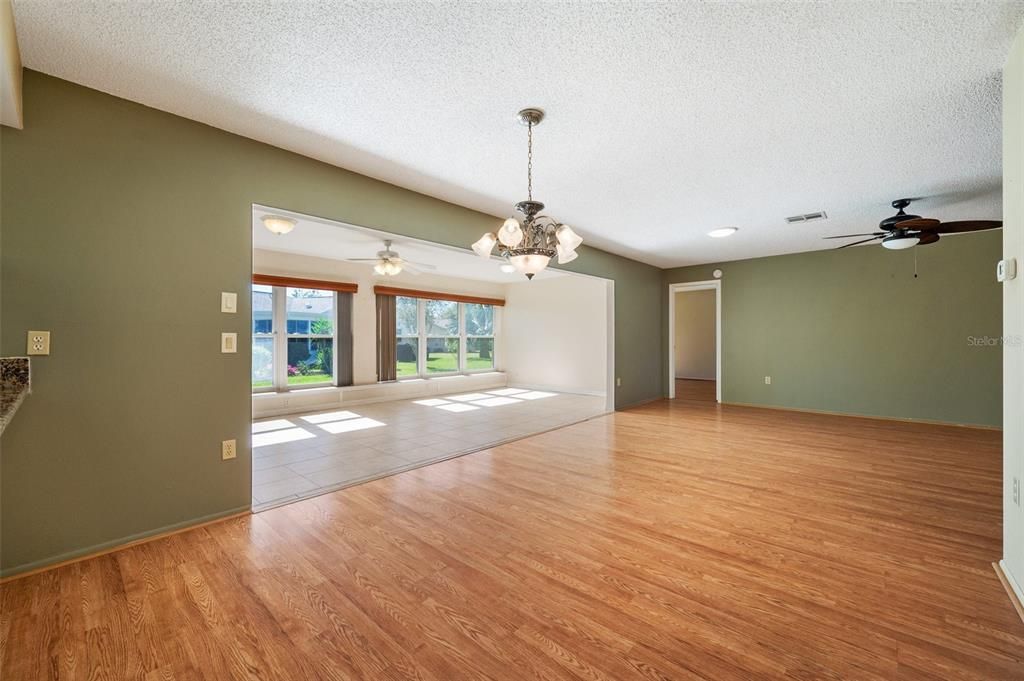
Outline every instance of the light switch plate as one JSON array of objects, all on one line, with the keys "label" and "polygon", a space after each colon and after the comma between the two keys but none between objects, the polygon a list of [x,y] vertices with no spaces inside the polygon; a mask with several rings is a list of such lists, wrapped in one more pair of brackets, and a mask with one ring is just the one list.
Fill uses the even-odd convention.
[{"label": "light switch plate", "polygon": [[237,293],[233,292],[221,292],[221,312],[226,313],[237,313]]},{"label": "light switch plate", "polygon": [[1017,273],[1017,266],[1016,259],[1012,258],[1001,260],[997,263],[997,282],[1004,282],[1009,281],[1015,278]]},{"label": "light switch plate", "polygon": [[237,333],[221,333],[221,349],[222,353],[237,353]]},{"label": "light switch plate", "polygon": [[27,355],[50,355],[50,331],[36,331],[30,330],[27,334]]}]

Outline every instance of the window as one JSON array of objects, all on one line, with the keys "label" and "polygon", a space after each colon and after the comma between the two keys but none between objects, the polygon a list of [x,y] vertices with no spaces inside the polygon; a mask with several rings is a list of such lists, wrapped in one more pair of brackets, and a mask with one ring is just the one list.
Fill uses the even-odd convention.
[{"label": "window", "polygon": [[419,313],[418,300],[414,298],[402,297],[396,297],[396,333],[397,337],[396,350],[397,378],[415,376],[419,374],[418,364],[419,350],[418,317]]},{"label": "window", "polygon": [[287,386],[332,383],[334,374],[334,340],[335,292],[326,290],[286,287],[287,365]]},{"label": "window", "polygon": [[426,347],[425,362],[427,373],[452,373],[460,370],[459,304],[453,301],[435,300],[424,300],[424,311]]},{"label": "window", "polygon": [[479,304],[463,304],[466,345],[465,354],[466,359],[465,366],[468,371],[494,369],[494,306]]},{"label": "window", "polygon": [[424,377],[454,373],[493,370],[495,366],[495,308],[491,305],[462,303],[448,300],[396,296],[396,374],[398,379],[420,376]]},{"label": "window", "polygon": [[253,327],[252,350],[252,389],[269,389],[273,385],[274,349],[273,324],[273,290],[271,286],[255,284],[252,287],[252,307]]},{"label": "window", "polygon": [[[253,391],[276,390],[337,384],[337,324],[344,330],[349,329],[351,320],[339,319],[339,302],[350,299],[351,294],[322,289],[252,284],[253,327],[252,332],[252,387]],[[340,308],[351,314],[351,305],[346,304]],[[351,345],[349,341],[346,346],[350,353]]]}]

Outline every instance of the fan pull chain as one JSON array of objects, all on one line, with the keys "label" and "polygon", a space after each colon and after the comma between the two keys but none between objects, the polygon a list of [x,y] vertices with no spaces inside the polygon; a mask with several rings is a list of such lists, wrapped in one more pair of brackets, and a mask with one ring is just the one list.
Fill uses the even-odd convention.
[{"label": "fan pull chain", "polygon": [[914,279],[918,278],[918,269],[917,250],[918,252],[917,246],[913,247],[914,257]]}]

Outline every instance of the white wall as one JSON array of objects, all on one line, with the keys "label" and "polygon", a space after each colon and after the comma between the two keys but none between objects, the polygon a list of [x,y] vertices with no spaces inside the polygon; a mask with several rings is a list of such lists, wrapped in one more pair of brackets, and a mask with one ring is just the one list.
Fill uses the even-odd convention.
[{"label": "white wall", "polygon": [[1014,585],[1020,598],[1024,601],[1024,507],[1013,502],[1013,481],[1015,477],[1024,486],[1024,344],[1024,271],[1020,271],[1024,266],[1024,29],[1018,32],[1004,71],[1003,84],[1003,258],[1016,258],[1019,272],[1016,279],[1003,284],[1003,333],[1006,340],[1003,346],[1004,426],[1004,556],[1001,566]]},{"label": "white wall", "polygon": [[510,384],[589,394],[607,394],[608,336],[608,284],[605,280],[571,275],[549,279],[520,282],[506,286],[506,304],[503,317],[503,341],[502,362]]},{"label": "white wall", "polygon": [[675,374],[676,378],[716,379],[716,321],[715,317],[716,297],[716,290],[699,290],[675,293]]},{"label": "white wall", "polygon": [[[359,289],[353,298],[353,377],[355,385],[376,384],[376,302],[373,290],[375,285],[398,286],[440,292],[498,298],[505,298],[505,285],[425,273],[417,275],[404,272],[390,278],[374,274],[372,267],[325,258],[256,249],[253,252],[254,271],[261,274],[315,278],[356,283]],[[499,321],[496,325],[496,355],[500,370],[502,361],[502,326]]]}]

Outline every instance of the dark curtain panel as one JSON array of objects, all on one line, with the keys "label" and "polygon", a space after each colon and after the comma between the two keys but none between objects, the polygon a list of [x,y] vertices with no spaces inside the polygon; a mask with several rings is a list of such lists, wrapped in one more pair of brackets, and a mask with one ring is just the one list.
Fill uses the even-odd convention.
[{"label": "dark curtain panel", "polygon": [[338,292],[337,297],[337,318],[336,333],[337,355],[337,386],[353,386],[353,347],[352,324],[353,294]]},{"label": "dark curtain panel", "polygon": [[396,297],[392,295],[376,295],[377,365],[378,381],[394,381],[397,377],[396,352]]}]

